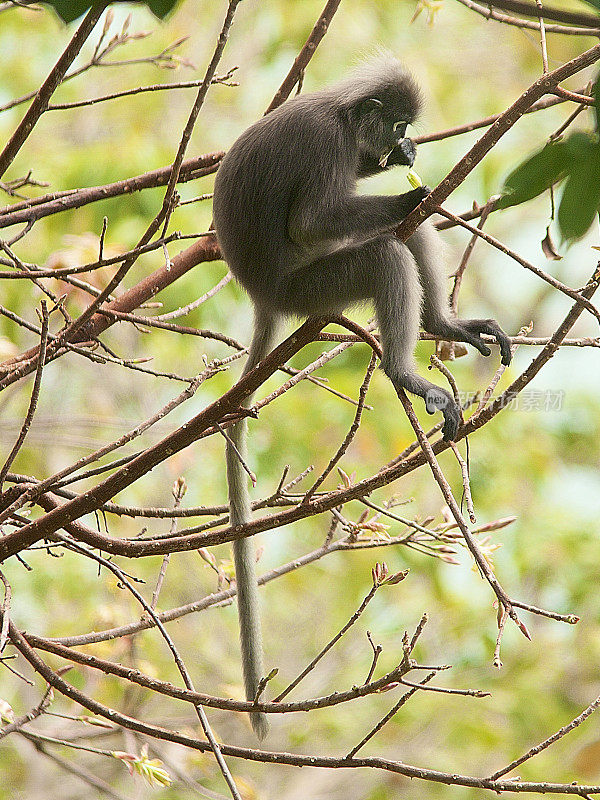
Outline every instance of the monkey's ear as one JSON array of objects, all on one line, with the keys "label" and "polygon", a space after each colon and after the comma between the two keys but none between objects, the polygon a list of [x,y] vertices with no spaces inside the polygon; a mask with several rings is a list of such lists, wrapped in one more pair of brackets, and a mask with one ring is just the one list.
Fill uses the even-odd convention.
[{"label": "monkey's ear", "polygon": [[378,109],[383,106],[383,102],[376,98],[366,98],[362,103],[362,110],[366,112],[371,112]]}]

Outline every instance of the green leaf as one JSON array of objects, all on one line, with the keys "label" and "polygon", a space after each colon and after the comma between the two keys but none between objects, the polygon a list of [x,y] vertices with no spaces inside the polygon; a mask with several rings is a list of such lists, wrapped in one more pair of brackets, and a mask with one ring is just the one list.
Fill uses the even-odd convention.
[{"label": "green leaf", "polygon": [[600,142],[597,137],[584,134],[576,134],[567,141],[572,151],[578,155],[571,161],[569,173],[561,199],[558,211],[558,222],[564,240],[574,240],[584,235],[593,223],[600,208]]},{"label": "green leaf", "polygon": [[161,19],[165,17],[170,11],[172,11],[177,4],[178,0],[146,0],[146,4],[157,17]]},{"label": "green leaf", "polygon": [[[43,0],[41,1],[54,7],[55,11],[66,24],[82,16],[94,3],[89,0]],[[156,16],[162,19],[174,8],[179,0],[145,0],[145,3]],[[113,0],[113,5],[117,2],[124,2],[127,0]],[[110,4],[107,0],[106,5]]]},{"label": "green leaf", "polygon": [[567,173],[569,152],[566,142],[559,141],[551,143],[522,163],[508,176],[502,190],[503,194],[498,203],[497,208],[506,208],[523,203],[537,196],[561,179]]},{"label": "green leaf", "polygon": [[80,17],[91,7],[92,3],[87,0],[46,0],[47,4],[52,5],[57,13],[66,24]]},{"label": "green leaf", "polygon": [[584,0],[584,2],[588,2],[587,3],[600,11],[600,0]]}]

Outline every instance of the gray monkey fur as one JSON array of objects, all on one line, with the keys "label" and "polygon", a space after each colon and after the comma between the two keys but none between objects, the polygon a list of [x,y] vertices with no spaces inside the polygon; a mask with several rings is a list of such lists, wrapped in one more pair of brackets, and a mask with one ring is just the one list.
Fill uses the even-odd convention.
[{"label": "gray monkey fur", "polygon": [[[430,191],[426,186],[398,195],[356,195],[356,181],[399,164],[412,166],[416,150],[413,142],[405,137],[406,125],[413,122],[421,107],[420,89],[397,60],[385,55],[363,65],[346,80],[319,92],[297,96],[262,118],[240,136],[223,159],[216,176],[213,206],[215,230],[225,261],[252,298],[255,318],[254,334],[244,374],[256,366],[274,345],[279,322],[283,317],[340,312],[347,306],[371,299],[374,303],[383,347],[382,367],[398,392],[402,388],[425,399],[427,410],[444,412],[443,438],[454,439],[460,422],[459,410],[451,394],[417,374],[413,354],[420,323],[429,333],[474,345],[484,356],[491,353],[479,334],[492,334],[499,344],[504,365],[510,362],[510,342],[495,320],[460,320],[450,315],[440,239],[428,220],[404,244],[392,235],[394,229]],[[240,633],[246,698],[253,701],[263,670],[254,548],[248,537],[234,542]],[[240,525],[251,519],[247,477],[232,445],[226,446],[231,525]],[[230,437],[241,454],[245,456],[246,420],[234,424]],[[252,725],[261,739],[268,729],[265,713],[251,712]]]}]

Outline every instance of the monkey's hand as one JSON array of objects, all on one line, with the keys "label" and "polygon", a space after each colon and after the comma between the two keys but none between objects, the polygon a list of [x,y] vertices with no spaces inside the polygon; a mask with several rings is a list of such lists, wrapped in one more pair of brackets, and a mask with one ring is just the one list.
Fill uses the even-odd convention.
[{"label": "monkey's hand", "polygon": [[491,335],[498,343],[501,355],[501,363],[506,366],[510,364],[512,356],[510,339],[501,328],[495,319],[489,319],[448,319],[433,325],[427,325],[427,331],[435,335],[439,335],[450,340],[465,342],[472,345],[485,356],[489,356],[491,352],[490,347],[481,339],[481,334]]},{"label": "monkey's hand", "polygon": [[419,187],[398,196],[399,206],[400,206],[399,210],[401,214],[401,219],[409,215],[422,201],[433,190],[428,186],[419,186]]}]

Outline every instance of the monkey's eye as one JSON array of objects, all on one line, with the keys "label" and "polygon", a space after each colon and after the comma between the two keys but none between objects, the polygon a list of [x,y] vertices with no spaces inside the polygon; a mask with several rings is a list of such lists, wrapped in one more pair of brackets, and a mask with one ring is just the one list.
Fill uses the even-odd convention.
[{"label": "monkey's eye", "polygon": [[401,137],[405,137],[408,124],[407,121],[402,120],[394,123],[393,128],[394,132],[399,133]]}]

